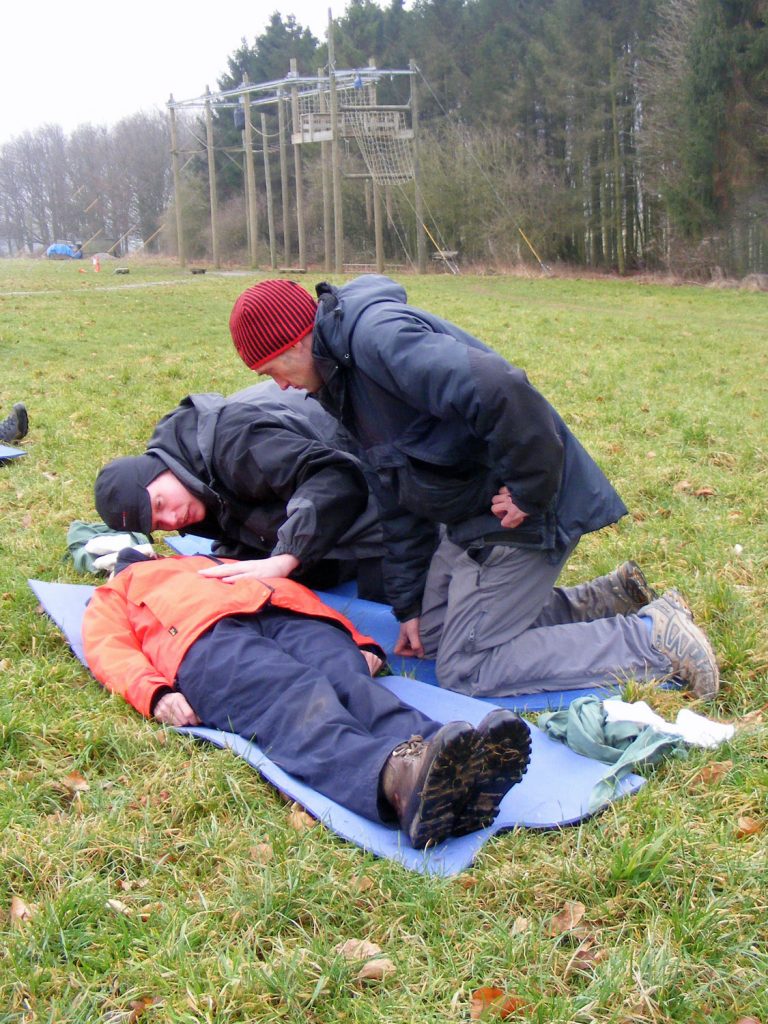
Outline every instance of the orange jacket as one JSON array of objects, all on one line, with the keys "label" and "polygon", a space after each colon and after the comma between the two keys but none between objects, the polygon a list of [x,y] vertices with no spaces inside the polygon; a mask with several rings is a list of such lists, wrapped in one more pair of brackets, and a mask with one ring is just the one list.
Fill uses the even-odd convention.
[{"label": "orange jacket", "polygon": [[231,582],[200,576],[197,570],[211,566],[211,560],[203,556],[172,557],[132,564],[112,580],[96,589],[85,611],[82,630],[86,660],[95,677],[110,690],[120,694],[141,714],[150,717],[154,697],[158,690],[173,687],[179,665],[191,644],[214,623],[227,616],[257,612],[267,604],[336,623],[347,631],[358,646],[374,650],[383,659],[384,654],[374,640],[359,633],[350,621],[323,603],[307,588],[289,579],[273,578],[268,580],[240,579]]}]

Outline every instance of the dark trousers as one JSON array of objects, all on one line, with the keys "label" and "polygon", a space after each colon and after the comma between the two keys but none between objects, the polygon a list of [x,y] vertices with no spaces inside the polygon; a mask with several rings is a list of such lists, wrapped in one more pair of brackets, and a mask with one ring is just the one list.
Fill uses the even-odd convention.
[{"label": "dark trousers", "polygon": [[379,805],[379,775],[393,748],[417,733],[428,739],[440,725],[406,705],[370,677],[362,654],[345,631],[328,623],[271,607],[257,614],[233,616],[221,620],[197,640],[185,655],[177,675],[177,685],[204,724],[235,733],[257,743],[276,764],[308,785],[351,810],[377,821],[392,818]]}]

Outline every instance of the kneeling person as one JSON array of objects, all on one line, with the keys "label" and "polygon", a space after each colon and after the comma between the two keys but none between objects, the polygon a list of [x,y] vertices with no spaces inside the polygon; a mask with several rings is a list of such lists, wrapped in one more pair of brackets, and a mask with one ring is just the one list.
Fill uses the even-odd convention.
[{"label": "kneeling person", "polygon": [[209,568],[209,576],[293,577],[313,587],[324,588],[357,576],[359,597],[382,600],[381,563],[383,544],[377,506],[369,491],[364,467],[347,445],[354,445],[336,421],[315,402],[298,393],[283,395],[273,382],[263,382],[226,399],[217,393],[189,395],[158,423],[143,455],[116,458],[101,470],[95,484],[95,504],[103,520],[114,530],[146,533],[164,530],[210,538],[216,555],[238,559],[235,564]]},{"label": "kneeling person", "polygon": [[84,615],[83,638],[87,663],[100,683],[120,694],[142,714],[176,726],[200,724],[235,732],[257,743],[278,766],[342,805],[374,821],[397,821],[414,846],[422,847],[490,825],[507,790],[523,777],[530,757],[530,731],[524,720],[504,709],[493,710],[476,728],[463,721],[440,724],[407,705],[369,677],[382,665],[383,653],[377,644],[301,585],[291,580],[238,578],[231,584],[199,574],[208,559],[202,556],[149,559],[131,552],[121,555],[114,579],[96,589]]}]

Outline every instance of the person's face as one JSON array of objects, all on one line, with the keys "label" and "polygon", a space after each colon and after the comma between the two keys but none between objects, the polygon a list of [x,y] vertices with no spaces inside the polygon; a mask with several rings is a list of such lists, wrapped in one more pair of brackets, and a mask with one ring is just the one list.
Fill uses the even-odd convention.
[{"label": "person's face", "polygon": [[169,469],[157,476],[146,488],[150,499],[152,514],[152,529],[170,531],[183,529],[188,526],[202,521],[206,515],[205,505],[187,489]]},{"label": "person's face", "polygon": [[305,389],[310,392],[317,392],[322,387],[322,380],[317,371],[312,353],[312,340],[310,334],[298,343],[261,366],[258,372],[270,376],[283,391],[289,388]]}]

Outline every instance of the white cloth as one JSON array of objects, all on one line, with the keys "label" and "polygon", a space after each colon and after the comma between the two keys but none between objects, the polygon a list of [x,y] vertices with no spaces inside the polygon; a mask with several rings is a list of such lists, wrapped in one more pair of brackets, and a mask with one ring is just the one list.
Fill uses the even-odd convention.
[{"label": "white cloth", "polygon": [[148,544],[139,545],[133,544],[131,534],[120,534],[100,535],[90,539],[85,546],[85,551],[91,554],[101,556],[95,559],[93,566],[96,570],[109,572],[114,568],[119,552],[128,547],[150,556],[153,552],[152,546]]},{"label": "white cloth", "polygon": [[716,722],[687,709],[681,709],[678,713],[675,723],[668,722],[655,712],[643,701],[630,703],[612,697],[604,702],[604,710],[608,722],[626,722],[649,726],[659,732],[680,737],[686,744],[711,749],[732,738],[735,733],[735,728],[732,724]]}]

